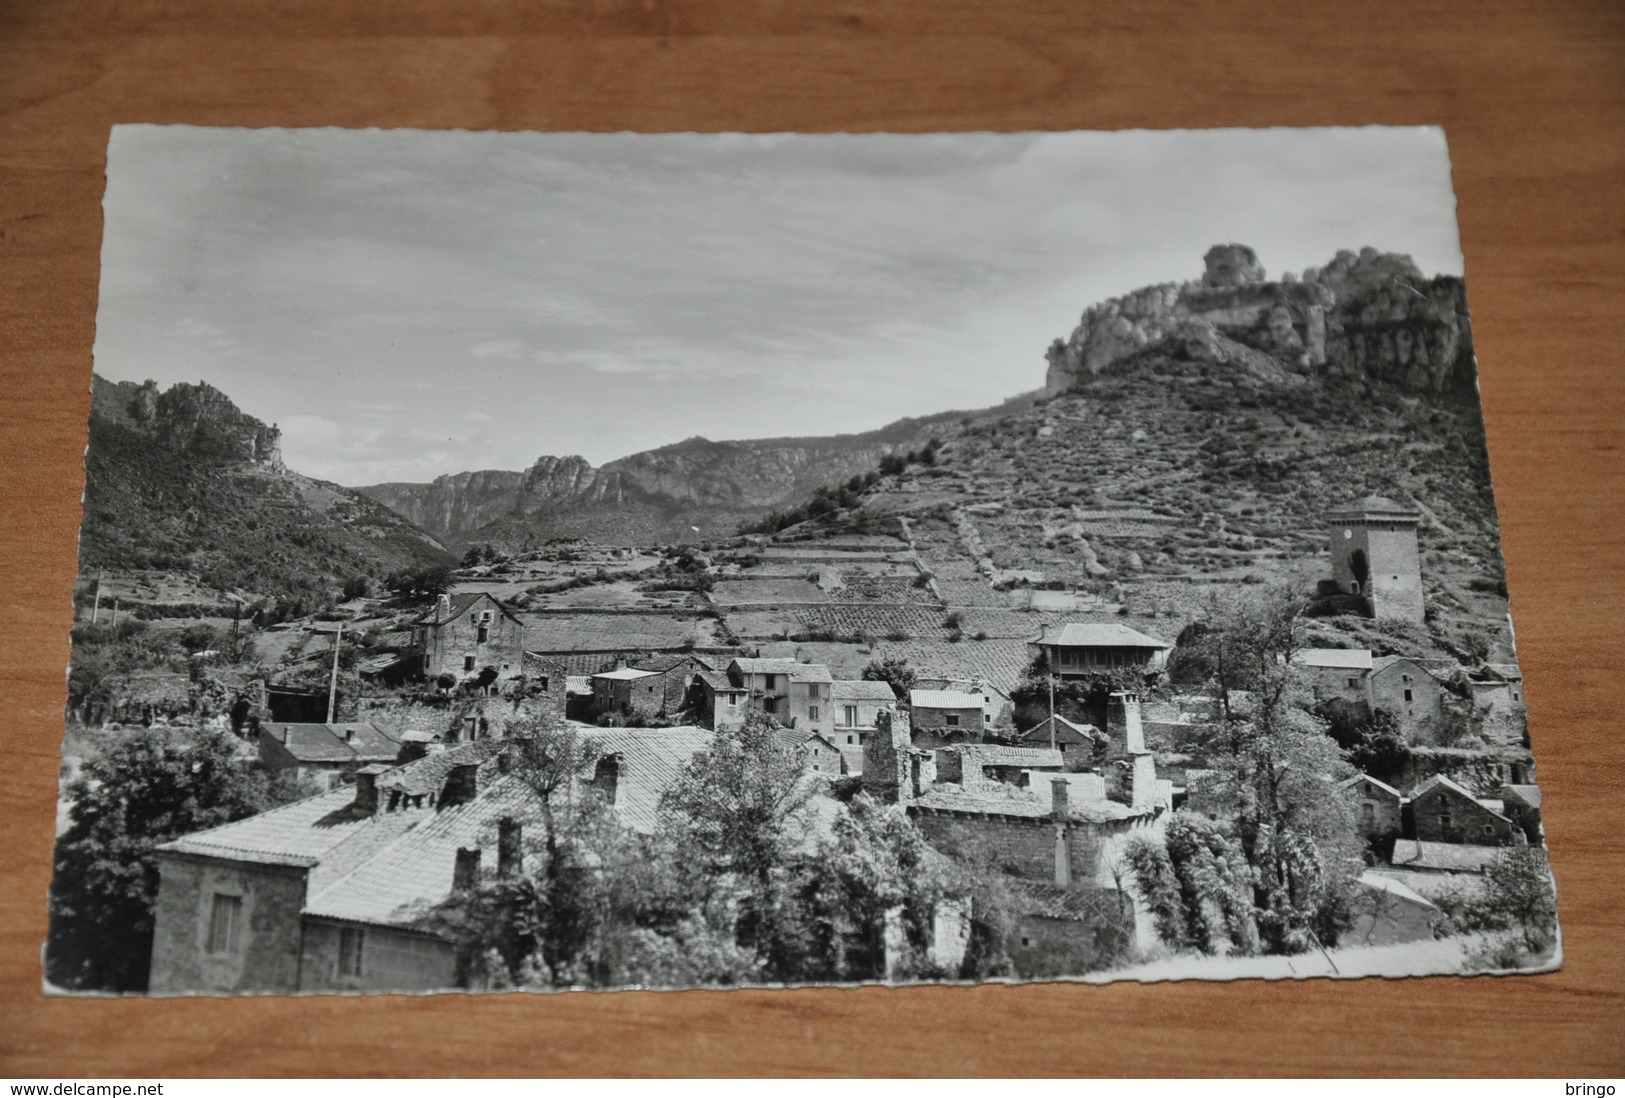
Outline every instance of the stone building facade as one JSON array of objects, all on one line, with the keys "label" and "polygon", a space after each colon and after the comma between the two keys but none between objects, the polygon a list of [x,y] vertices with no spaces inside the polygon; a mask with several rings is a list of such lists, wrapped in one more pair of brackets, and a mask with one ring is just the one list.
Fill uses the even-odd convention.
[{"label": "stone building facade", "polygon": [[1507,845],[1523,839],[1522,829],[1500,812],[1483,804],[1467,789],[1447,777],[1439,776],[1427,781],[1412,791],[1408,808],[1412,820],[1411,837],[1424,842],[1471,844],[1487,846]]},{"label": "stone building facade", "polygon": [[1395,617],[1421,624],[1424,619],[1424,600],[1417,532],[1421,516],[1416,510],[1380,496],[1366,496],[1333,509],[1326,516],[1331,529],[1330,546],[1333,578],[1341,591],[1361,597],[1373,618]]},{"label": "stone building facade", "polygon": [[467,592],[438,598],[435,607],[412,624],[411,648],[419,673],[431,681],[446,673],[460,680],[478,677],[489,667],[499,680],[520,676],[524,670],[524,626],[517,617],[488,592]]}]

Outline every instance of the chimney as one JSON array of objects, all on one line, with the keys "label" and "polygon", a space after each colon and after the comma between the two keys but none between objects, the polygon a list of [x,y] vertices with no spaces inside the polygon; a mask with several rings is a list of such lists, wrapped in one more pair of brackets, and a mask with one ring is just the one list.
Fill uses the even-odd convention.
[{"label": "chimney", "polygon": [[437,596],[436,609],[436,621],[443,621],[450,616],[450,598],[448,594],[441,594]]},{"label": "chimney", "polygon": [[355,777],[355,796],[353,804],[354,811],[365,816],[377,815],[378,809],[378,795],[376,783],[378,772],[371,767],[366,767],[357,771]]},{"label": "chimney", "polygon": [[522,826],[512,817],[504,817],[499,820],[498,833],[498,876],[505,878],[515,876],[523,871]]},{"label": "chimney", "polygon": [[480,871],[481,851],[476,848],[458,848],[456,852],[453,877],[453,889],[459,891],[470,889],[477,885]]},{"label": "chimney", "polygon": [[1069,888],[1072,882],[1071,865],[1072,830],[1069,823],[1070,807],[1068,781],[1063,777],[1052,777],[1052,805],[1051,814],[1055,829],[1054,872],[1056,885]]},{"label": "chimney", "polygon": [[471,762],[455,765],[451,770],[442,789],[438,804],[443,808],[447,808],[474,800],[478,793],[478,776],[479,762]]},{"label": "chimney", "polygon": [[600,795],[606,804],[612,806],[616,803],[620,770],[624,757],[617,753],[603,756],[598,760],[593,781],[594,788]]},{"label": "chimney", "polygon": [[1063,823],[1070,819],[1070,784],[1067,778],[1060,776],[1053,776],[1051,780],[1052,794],[1052,804],[1051,815],[1055,821]]},{"label": "chimney", "polygon": [[344,736],[345,743],[353,743],[355,735],[355,731],[353,726],[345,727]]}]

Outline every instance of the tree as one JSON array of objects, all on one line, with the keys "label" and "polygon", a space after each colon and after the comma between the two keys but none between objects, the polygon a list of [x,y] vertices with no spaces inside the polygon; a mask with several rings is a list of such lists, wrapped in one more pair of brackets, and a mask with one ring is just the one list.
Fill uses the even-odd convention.
[{"label": "tree", "polygon": [[783,967],[785,958],[773,954],[780,941],[777,924],[784,914],[786,866],[796,845],[804,839],[806,826],[801,813],[819,788],[808,776],[801,753],[780,746],[768,716],[753,709],[738,731],[717,732],[710,747],[695,754],[663,795],[659,807],[680,847],[687,852],[689,868],[739,892],[738,941],[759,954],[771,970]]},{"label": "tree", "polygon": [[1350,771],[1338,746],[1312,712],[1313,698],[1293,657],[1299,649],[1298,625],[1302,602],[1288,586],[1240,592],[1210,604],[1206,631],[1199,640],[1214,677],[1209,686],[1218,703],[1213,718],[1197,727],[1194,746],[1214,775],[1210,786],[1218,804],[1226,806],[1228,826],[1251,873],[1255,914],[1261,946],[1266,952],[1295,952],[1335,938],[1351,917],[1349,908],[1361,862],[1351,807],[1335,786]]},{"label": "tree", "polygon": [[871,661],[862,671],[861,678],[868,681],[883,681],[889,685],[896,696],[903,700],[907,699],[917,680],[917,676],[905,657],[881,656]]},{"label": "tree", "polygon": [[[432,926],[454,941],[459,984],[470,987],[557,987],[585,981],[590,973],[604,899],[603,855],[618,839],[609,804],[593,791],[578,789],[577,777],[596,763],[598,754],[573,727],[552,728],[533,718],[508,725],[504,749],[509,773],[530,796],[516,801],[511,819],[524,833],[522,867],[489,876],[453,895],[432,917]],[[499,833],[498,846],[508,841]]]},{"label": "tree", "polygon": [[138,732],[88,763],[65,793],[72,803],[68,827],[55,846],[46,965],[48,977],[61,986],[82,990],[141,991],[146,989],[152,944],[153,910],[158,883],[155,847],[183,835],[228,823],[309,793],[289,777],[270,775],[256,763],[236,757],[236,742],[225,733],[204,733],[188,743],[156,730]]},{"label": "tree", "polygon": [[1250,869],[1235,842],[1213,821],[1194,813],[1182,811],[1170,817],[1162,843],[1140,835],[1127,846],[1128,865],[1156,924],[1159,937],[1174,948],[1193,948],[1202,952],[1247,955],[1257,951],[1258,937],[1254,920]]}]

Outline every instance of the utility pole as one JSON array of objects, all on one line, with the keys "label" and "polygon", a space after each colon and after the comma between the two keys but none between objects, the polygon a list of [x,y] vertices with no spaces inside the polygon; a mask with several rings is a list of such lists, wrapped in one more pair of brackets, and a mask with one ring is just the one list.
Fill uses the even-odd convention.
[{"label": "utility pole", "polygon": [[339,656],[342,638],[342,622],[339,622],[334,634],[335,638],[333,660],[330,683],[329,700],[327,715],[327,722],[330,726],[334,722],[336,713],[336,691],[339,666]]},{"label": "utility pole", "polygon": [[1049,693],[1049,730],[1050,748],[1055,749],[1057,745],[1056,732],[1055,685],[1054,673],[1052,668],[1046,668]]},{"label": "utility pole", "polygon": [[101,600],[103,578],[102,574],[98,574],[93,605],[92,624],[96,624],[99,616],[99,608]]}]

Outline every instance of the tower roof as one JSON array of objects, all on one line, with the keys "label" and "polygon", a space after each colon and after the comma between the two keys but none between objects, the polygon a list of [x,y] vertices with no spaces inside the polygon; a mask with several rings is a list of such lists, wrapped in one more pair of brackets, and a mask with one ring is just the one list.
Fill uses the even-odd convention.
[{"label": "tower roof", "polygon": [[1387,521],[1419,521],[1420,515],[1415,509],[1382,496],[1368,495],[1348,502],[1329,511],[1328,516],[1337,518],[1368,519],[1379,519]]}]

